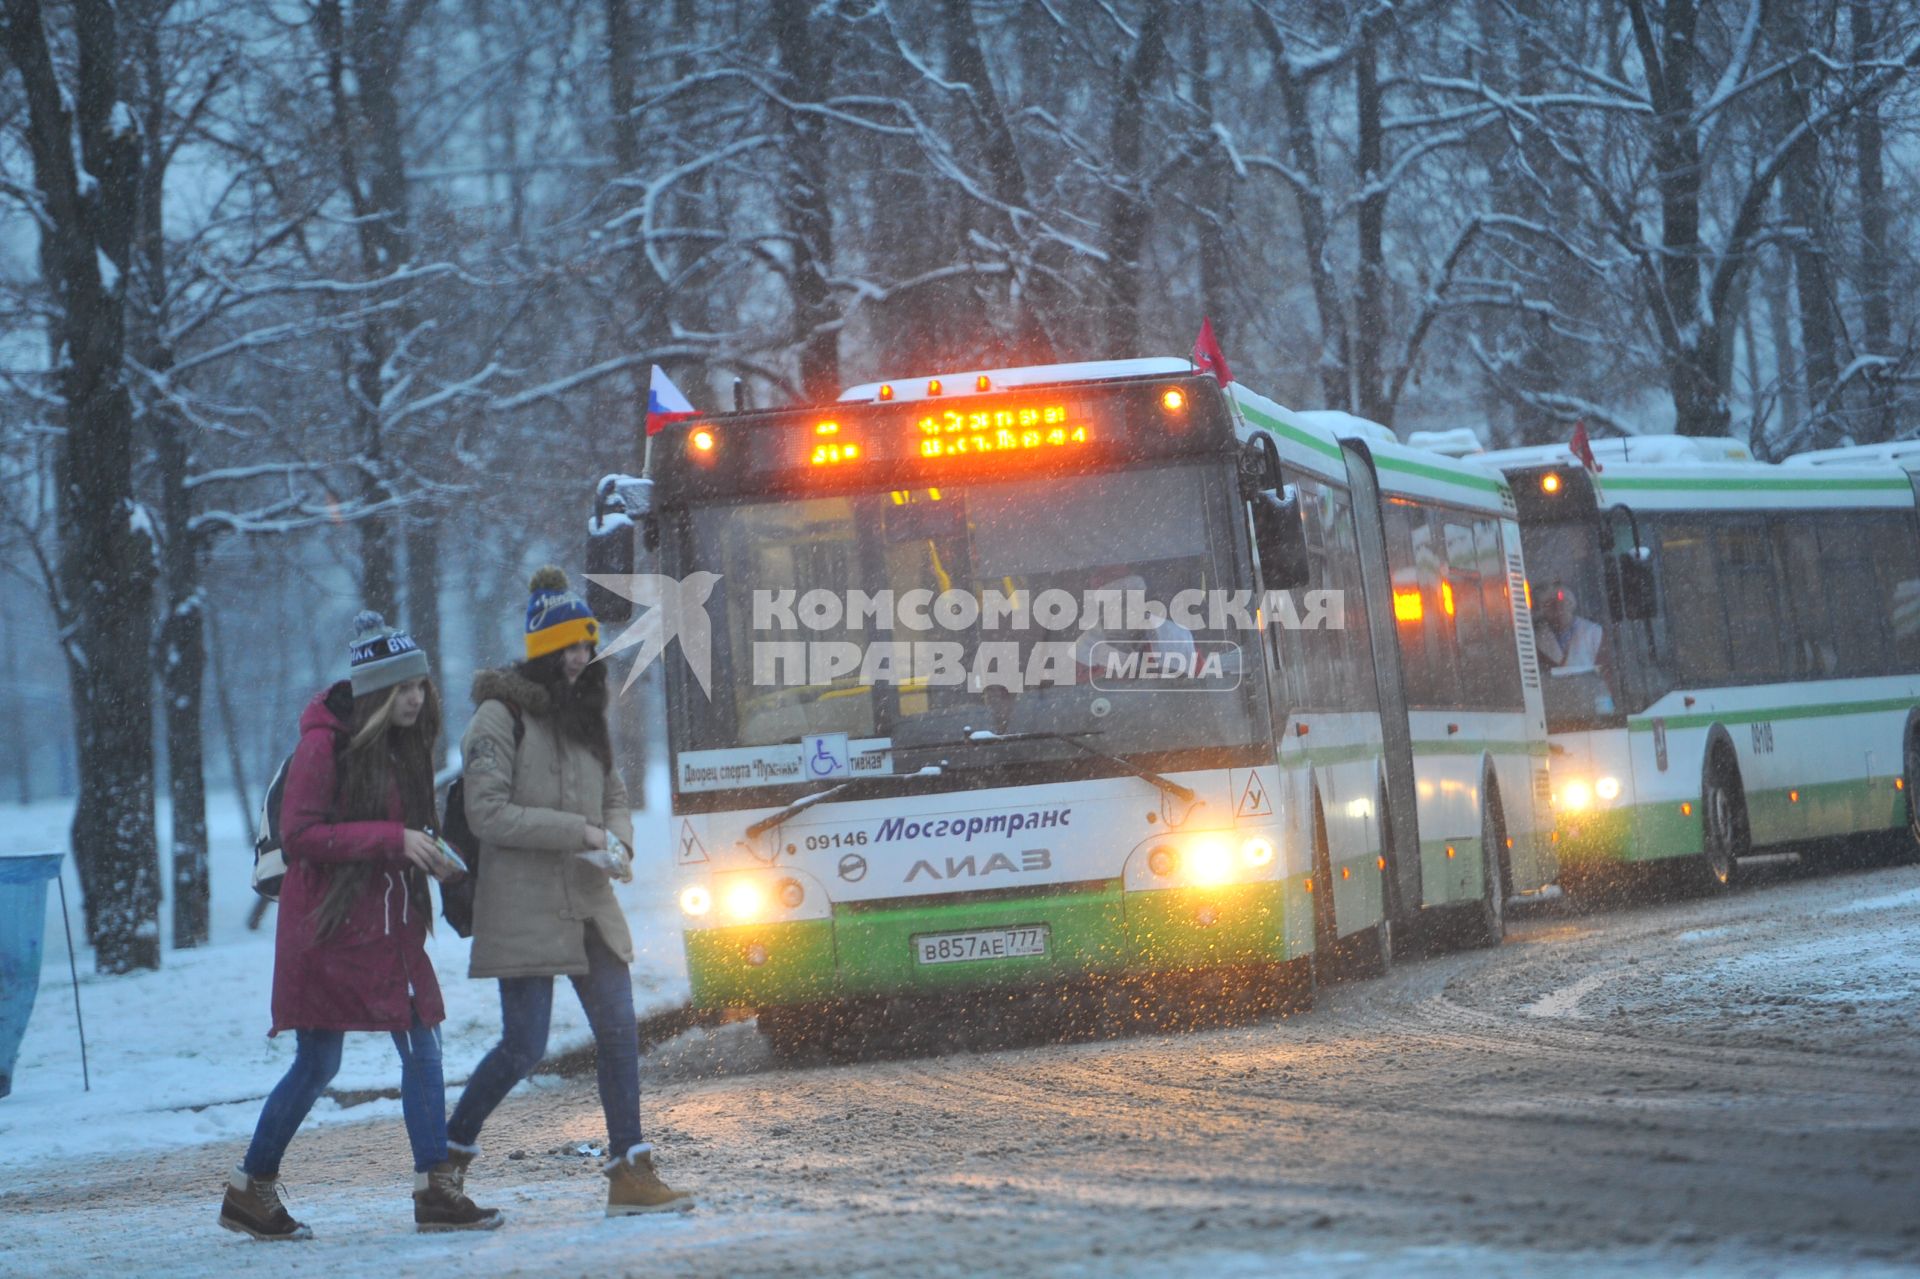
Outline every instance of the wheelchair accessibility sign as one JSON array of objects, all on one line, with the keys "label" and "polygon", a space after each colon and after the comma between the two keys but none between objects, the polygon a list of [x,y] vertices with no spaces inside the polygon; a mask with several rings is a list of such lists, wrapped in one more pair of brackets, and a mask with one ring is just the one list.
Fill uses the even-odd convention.
[{"label": "wheelchair accessibility sign", "polygon": [[820,780],[846,777],[852,774],[852,758],[848,734],[843,733],[805,735],[802,739],[802,769],[807,780]]}]

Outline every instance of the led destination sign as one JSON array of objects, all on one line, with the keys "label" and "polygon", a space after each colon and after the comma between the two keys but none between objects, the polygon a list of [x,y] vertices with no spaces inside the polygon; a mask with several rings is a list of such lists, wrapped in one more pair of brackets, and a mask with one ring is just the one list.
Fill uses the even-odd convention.
[{"label": "led destination sign", "polygon": [[[868,429],[882,437],[882,455],[910,454],[926,460],[1071,448],[1088,444],[1096,437],[1093,426],[1064,402],[972,408],[939,408],[912,418],[872,424]],[[858,440],[846,438],[838,418],[816,421],[807,461],[816,468],[860,462],[868,454]],[[901,448],[898,441],[910,442],[911,448]]]}]

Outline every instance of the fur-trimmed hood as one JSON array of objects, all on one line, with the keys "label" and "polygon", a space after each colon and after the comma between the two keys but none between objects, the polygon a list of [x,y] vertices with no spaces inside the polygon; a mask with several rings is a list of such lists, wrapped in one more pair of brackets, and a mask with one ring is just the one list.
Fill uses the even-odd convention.
[{"label": "fur-trimmed hood", "polygon": [[472,699],[476,707],[490,700],[501,700],[512,704],[531,716],[545,718],[551,711],[550,695],[546,689],[512,668],[482,670],[475,674],[472,686]]}]

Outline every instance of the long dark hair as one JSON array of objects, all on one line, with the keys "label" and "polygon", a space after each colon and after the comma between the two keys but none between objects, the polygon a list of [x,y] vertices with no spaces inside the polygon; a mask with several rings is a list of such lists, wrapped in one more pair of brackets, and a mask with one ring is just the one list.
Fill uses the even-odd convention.
[{"label": "long dark hair", "polygon": [[[435,824],[433,756],[442,721],[437,689],[428,678],[421,712],[413,725],[403,728],[391,724],[391,709],[400,684],[353,698],[347,685],[337,685],[329,695],[328,707],[350,724],[346,740],[336,751],[337,790],[333,816],[335,821],[381,821],[389,818],[388,798],[397,783],[405,827],[422,830]],[[345,863],[326,868],[327,889],[315,912],[318,936],[325,937],[341,924],[376,869],[371,863]],[[431,928],[431,899],[424,881],[408,877],[415,904]]]},{"label": "long dark hair", "polygon": [[607,720],[608,692],[606,664],[596,661],[590,662],[572,685],[566,680],[562,666],[564,649],[524,661],[517,667],[520,675],[546,691],[554,725],[561,735],[585,746],[608,771],[613,768],[613,754]]}]

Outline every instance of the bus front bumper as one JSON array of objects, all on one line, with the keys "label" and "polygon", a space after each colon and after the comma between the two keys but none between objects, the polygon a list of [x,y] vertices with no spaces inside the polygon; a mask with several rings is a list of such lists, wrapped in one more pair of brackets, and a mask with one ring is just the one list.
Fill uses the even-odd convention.
[{"label": "bus front bumper", "polygon": [[[698,1009],[755,1008],[859,996],[950,991],[997,985],[1036,985],[1103,975],[1173,971],[1282,961],[1312,951],[1311,907],[1300,879],[1124,892],[1117,880],[1096,889],[1006,899],[840,909],[829,919],[690,929],[685,934],[693,1002]],[[1036,925],[1047,929],[1045,955],[934,963],[920,963],[916,937]]]}]

